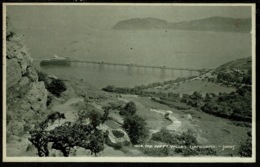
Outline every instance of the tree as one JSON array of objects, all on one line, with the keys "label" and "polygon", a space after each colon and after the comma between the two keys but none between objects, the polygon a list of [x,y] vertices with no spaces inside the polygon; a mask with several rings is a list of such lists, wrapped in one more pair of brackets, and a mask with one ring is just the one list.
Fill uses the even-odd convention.
[{"label": "tree", "polygon": [[54,95],[58,97],[60,97],[61,93],[65,91],[67,90],[65,89],[67,89],[65,84],[62,80],[58,79],[53,79],[55,80],[52,80],[50,84],[47,85],[47,90]]},{"label": "tree", "polygon": [[134,115],[137,109],[136,105],[133,101],[129,101],[131,102],[128,102],[124,108],[124,111],[129,114]]},{"label": "tree", "polygon": [[107,120],[109,115],[109,111],[110,109],[109,108],[105,108],[103,116],[101,118],[101,123],[103,123]]},{"label": "tree", "polygon": [[129,136],[132,143],[133,144],[138,144],[143,143],[148,136],[149,132],[146,126],[146,124],[145,120],[140,117],[136,115],[127,115],[124,120],[123,127],[125,129]]},{"label": "tree", "polygon": [[53,122],[54,120],[61,119],[65,118],[63,114],[57,112],[48,116],[46,120],[39,124],[41,125],[35,127],[35,129],[30,131],[30,135],[29,141],[37,148],[38,152],[38,156],[49,156],[48,144],[52,144],[52,149],[60,150],[66,158],[70,153],[70,149],[76,146],[88,149],[95,155],[104,149],[104,142],[107,135],[101,130],[98,129],[94,126],[97,126],[97,122],[86,125],[79,122],[74,123],[70,122],[67,122],[48,131],[46,130],[48,126],[49,122]]}]

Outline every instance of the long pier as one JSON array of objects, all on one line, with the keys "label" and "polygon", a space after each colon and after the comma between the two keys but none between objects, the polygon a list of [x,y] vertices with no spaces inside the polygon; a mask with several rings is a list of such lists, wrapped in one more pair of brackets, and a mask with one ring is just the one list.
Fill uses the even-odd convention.
[{"label": "long pier", "polygon": [[201,75],[201,73],[205,73],[211,70],[212,69],[198,68],[179,68],[173,67],[161,66],[145,65],[136,64],[128,63],[127,64],[121,63],[113,63],[101,61],[91,61],[81,60],[71,59],[70,62],[83,63],[93,64],[106,65],[121,66],[130,67],[128,68],[135,67],[147,68],[156,69],[167,70],[180,71],[199,72]]}]

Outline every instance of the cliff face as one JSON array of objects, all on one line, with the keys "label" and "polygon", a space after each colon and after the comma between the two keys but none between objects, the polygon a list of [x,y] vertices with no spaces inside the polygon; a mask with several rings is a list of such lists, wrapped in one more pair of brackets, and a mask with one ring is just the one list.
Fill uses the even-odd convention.
[{"label": "cliff face", "polygon": [[46,107],[47,97],[48,93],[43,82],[38,82],[38,76],[37,72],[32,63],[32,59],[25,44],[23,36],[15,34],[9,30],[7,30],[7,40],[6,45],[7,49],[6,54],[6,92],[7,106],[6,110],[7,116],[7,132],[8,137],[13,135],[17,136],[22,134],[29,130],[32,122],[40,118],[41,115],[46,111]]}]

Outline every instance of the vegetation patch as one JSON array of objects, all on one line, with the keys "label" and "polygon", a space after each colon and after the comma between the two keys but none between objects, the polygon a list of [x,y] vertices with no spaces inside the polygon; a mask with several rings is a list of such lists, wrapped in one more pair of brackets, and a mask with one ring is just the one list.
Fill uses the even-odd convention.
[{"label": "vegetation patch", "polygon": [[252,157],[252,140],[251,131],[250,133],[249,131],[247,140],[243,143],[241,145],[239,149],[239,155],[242,157]]},{"label": "vegetation patch", "polygon": [[204,155],[217,155],[216,150],[215,150],[211,148],[205,148],[202,146],[200,146],[196,138],[190,130],[181,134],[179,134],[173,133],[165,129],[162,129],[162,130],[152,135],[152,140],[162,142],[171,145],[179,146],[179,148],[177,147],[174,149],[175,153],[180,153],[185,156]]},{"label": "vegetation patch", "polygon": [[101,122],[96,116],[92,111],[89,116],[91,120],[90,124],[85,125],[80,122],[73,123],[71,122],[67,122],[49,131],[45,131],[48,126],[49,122],[53,122],[56,120],[65,118],[63,114],[57,112],[48,116],[46,120],[41,123],[35,129],[30,131],[30,136],[29,141],[36,147],[38,152],[38,156],[49,156],[48,143],[52,143],[52,149],[60,150],[66,157],[70,155],[70,150],[76,146],[88,149],[95,155],[104,149],[104,142],[108,134],[102,132],[102,131],[97,129],[97,127]]},{"label": "vegetation patch", "polygon": [[146,126],[147,124],[144,119],[136,115],[127,115],[124,119],[123,127],[127,133],[133,145],[134,144],[139,144],[145,142],[145,141],[149,134],[148,128]]}]

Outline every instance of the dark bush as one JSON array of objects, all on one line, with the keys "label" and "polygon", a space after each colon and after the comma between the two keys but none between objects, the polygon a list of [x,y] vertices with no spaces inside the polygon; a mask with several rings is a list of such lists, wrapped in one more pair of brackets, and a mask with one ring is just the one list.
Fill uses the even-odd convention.
[{"label": "dark bush", "polygon": [[46,106],[49,106],[51,103],[53,99],[53,95],[49,94],[48,93],[46,104]]},{"label": "dark bush", "polygon": [[242,157],[252,157],[252,138],[249,136],[247,140],[242,144],[241,145],[239,149],[239,155]]},{"label": "dark bush", "polygon": [[65,91],[66,91],[66,86],[64,82],[62,80],[58,79],[53,79],[50,84],[47,85],[47,90],[54,95],[58,97],[60,97],[61,93]]},{"label": "dark bush", "polygon": [[139,144],[144,142],[148,136],[149,132],[146,126],[146,124],[145,120],[140,117],[136,115],[132,116],[133,115],[127,115],[124,119],[123,127],[126,131],[131,140],[132,144]]},{"label": "dark bush", "polygon": [[99,126],[101,123],[106,121],[107,120],[103,120],[103,116],[96,110],[95,109],[91,109],[89,110],[82,110],[78,112],[78,116],[79,116],[78,122],[83,123],[85,119],[89,118],[91,124],[95,127]]},{"label": "dark bush", "polygon": [[211,148],[198,148],[192,149],[188,147],[189,148],[183,149],[182,148],[182,152],[184,156],[188,156],[203,155],[212,155],[210,156],[214,155],[217,155],[217,152]]},{"label": "dark bush", "polygon": [[38,77],[38,81],[43,81],[46,87],[48,86],[48,75],[39,70],[37,70]]},{"label": "dark bush", "polygon": [[162,129],[158,132],[153,134],[151,139],[155,141],[165,142],[164,143],[175,145],[173,144],[179,144],[178,136],[174,135],[167,130],[166,129]]},{"label": "dark bush", "polygon": [[124,108],[125,113],[128,114],[134,115],[137,109],[136,105],[133,101],[129,101],[131,102],[128,102]]},{"label": "dark bush", "polygon": [[151,156],[163,157],[168,156],[170,155],[170,151],[168,147],[164,147],[160,148],[143,148],[141,149],[144,154]]},{"label": "dark bush", "polygon": [[108,86],[102,89],[103,90],[109,92],[114,92],[116,89],[116,87],[112,85],[108,85]]},{"label": "dark bush", "polygon": [[104,111],[104,113],[102,117],[101,118],[101,123],[103,123],[108,119],[109,113],[109,109],[107,107]]}]

